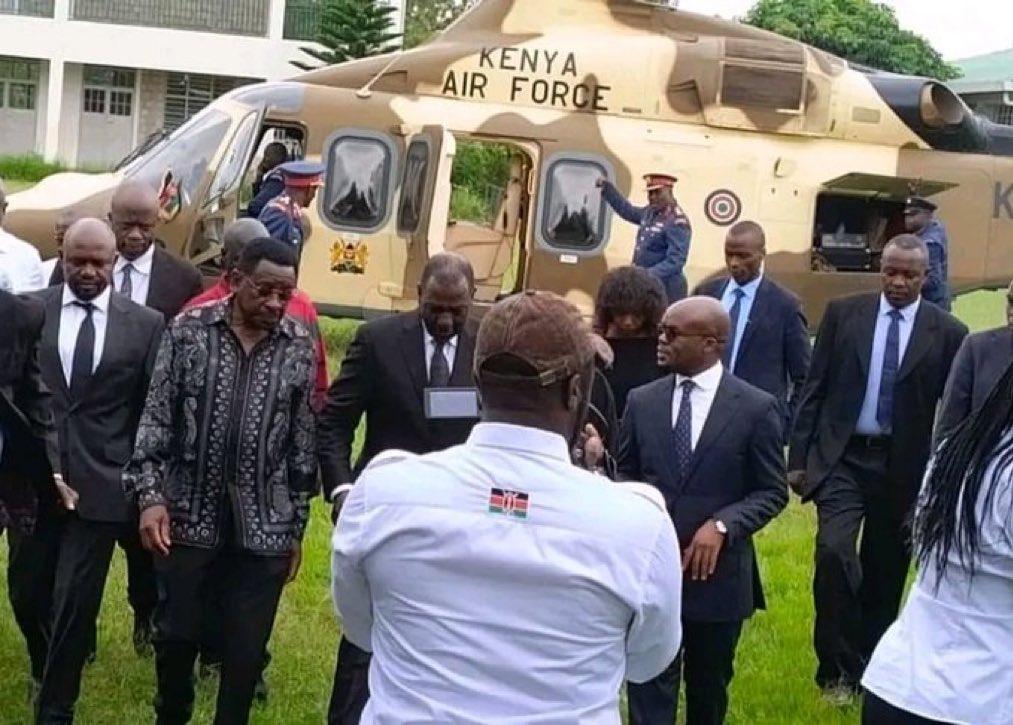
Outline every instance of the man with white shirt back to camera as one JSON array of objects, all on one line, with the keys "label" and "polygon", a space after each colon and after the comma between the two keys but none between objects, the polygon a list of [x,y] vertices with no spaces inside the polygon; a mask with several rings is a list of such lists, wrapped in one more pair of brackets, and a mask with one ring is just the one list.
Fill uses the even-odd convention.
[{"label": "man with white shirt back to camera", "polygon": [[3,230],[2,226],[8,205],[6,194],[2,181],[0,181],[0,276],[8,280],[11,291],[15,294],[23,294],[41,289],[46,286],[41,257],[37,249],[32,245]]},{"label": "man with white shirt back to camera", "polygon": [[619,696],[623,680],[647,681],[664,670],[680,646],[681,565],[675,530],[655,489],[635,484],[618,484],[572,465],[571,456],[587,407],[594,362],[590,332],[574,306],[552,293],[528,292],[499,301],[483,319],[476,345],[473,373],[483,402],[482,418],[464,444],[422,456],[387,450],[367,466],[345,501],[333,537],[333,588],[345,636],[360,648],[371,650],[370,696],[360,723],[427,722],[620,723]]}]

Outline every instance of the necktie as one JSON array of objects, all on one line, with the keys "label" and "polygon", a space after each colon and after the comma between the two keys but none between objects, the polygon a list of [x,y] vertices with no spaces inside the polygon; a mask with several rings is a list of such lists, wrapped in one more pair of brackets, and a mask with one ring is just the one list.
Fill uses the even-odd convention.
[{"label": "necktie", "polygon": [[434,341],[434,350],[430,362],[430,387],[448,387],[450,380],[450,370],[445,356],[443,352],[445,342]]},{"label": "necktie", "polygon": [[87,389],[92,376],[94,361],[95,329],[93,318],[94,305],[86,302],[75,301],[74,304],[85,310],[86,315],[79,329],[75,345],[71,368],[70,385],[71,394],[75,398],[80,398]]},{"label": "necktie", "polygon": [[724,351],[723,360],[724,365],[729,371],[733,371],[733,354],[735,351],[735,344],[737,337],[738,325],[741,308],[741,303],[746,293],[740,288],[736,288],[733,293],[734,297],[734,302],[729,312],[731,323],[731,338],[727,343]]},{"label": "necktie", "polygon": [[889,313],[890,321],[883,358],[876,417],[881,429],[884,434],[889,434],[892,429],[892,419],[894,390],[899,364],[899,352],[900,324],[901,314],[899,310],[893,309]]},{"label": "necktie", "polygon": [[120,289],[120,293],[128,298],[132,298],[132,282],[131,273],[133,269],[133,264],[129,263],[124,266],[122,273],[122,280]]},{"label": "necktie", "polygon": [[696,384],[691,380],[685,380],[681,383],[682,391],[680,404],[673,432],[673,441],[680,483],[685,478],[692,453],[692,408],[690,396]]}]

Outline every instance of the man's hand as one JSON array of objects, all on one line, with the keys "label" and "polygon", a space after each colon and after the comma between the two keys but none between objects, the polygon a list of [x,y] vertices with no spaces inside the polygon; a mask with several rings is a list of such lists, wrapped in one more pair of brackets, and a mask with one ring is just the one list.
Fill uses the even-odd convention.
[{"label": "man's hand", "polygon": [[608,179],[603,176],[598,178],[597,177],[595,184],[597,188],[602,188],[608,183]]},{"label": "man's hand", "polygon": [[163,556],[168,556],[171,544],[170,537],[170,521],[167,508],[163,505],[155,505],[144,510],[140,516],[140,535],[142,546],[151,553]]},{"label": "man's hand", "polygon": [[802,491],[806,484],[806,474],[805,470],[797,470],[788,472],[787,479],[789,485],[793,492],[800,496],[802,495]]},{"label": "man's hand", "polygon": [[335,488],[335,491],[332,495],[332,511],[331,516],[332,520],[332,524],[336,524],[338,520],[342,507],[347,497],[351,490],[351,484],[343,484]]},{"label": "man's hand", "polygon": [[53,478],[62,504],[65,510],[70,511],[75,511],[79,498],[79,494],[63,481],[61,474],[54,474]]},{"label": "man's hand", "polygon": [[300,570],[302,557],[301,552],[301,542],[295,542],[292,547],[291,553],[290,568],[285,583],[286,585],[293,582],[296,578]]},{"label": "man's hand", "polygon": [[720,552],[723,546],[725,535],[718,530],[715,521],[711,519],[704,523],[696,533],[684,554],[683,565],[684,572],[688,571],[691,578],[695,581],[705,581],[714,573]]},{"label": "man's hand", "polygon": [[592,424],[586,424],[583,435],[584,435],[583,452],[584,450],[584,465],[589,470],[595,470],[600,467],[605,455],[605,447],[600,435]]}]

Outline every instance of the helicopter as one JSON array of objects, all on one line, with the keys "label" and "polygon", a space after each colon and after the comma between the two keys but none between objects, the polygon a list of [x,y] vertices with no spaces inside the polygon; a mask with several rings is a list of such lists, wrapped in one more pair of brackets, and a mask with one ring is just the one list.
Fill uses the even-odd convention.
[{"label": "helicopter", "polygon": [[[634,0],[480,0],[443,31],[416,48],[317,69],[286,80],[243,86],[217,99],[172,134],[158,136],[109,174],[57,174],[10,198],[7,227],[51,257],[55,216],[69,205],[104,217],[113,189],[125,178],[140,179],[158,189],[161,204],[158,236],[167,248],[215,274],[224,227],[245,213],[245,188],[267,143],[281,140],[301,158],[323,162],[326,172],[315,202],[308,210],[298,283],[325,315],[367,319],[417,305],[416,281],[429,256],[448,249],[467,256],[475,270],[479,308],[526,287],[550,290],[567,297],[589,316],[602,275],[632,260],[636,229],[612,212],[595,183],[604,176],[635,203],[647,202],[640,177],[658,171],[677,176],[676,197],[694,229],[685,273],[691,288],[724,270],[723,240],[730,226],[747,218],[763,225],[767,239],[766,273],[798,294],[814,330],[830,298],[878,288],[879,255],[887,240],[903,230],[904,201],[911,193],[932,199],[949,231],[951,291],[1005,287],[1013,269],[1013,129],[980,118],[942,81],[866,69],[789,38],[747,25]],[[504,159],[482,215],[462,215],[453,174],[466,149],[492,149]]]}]

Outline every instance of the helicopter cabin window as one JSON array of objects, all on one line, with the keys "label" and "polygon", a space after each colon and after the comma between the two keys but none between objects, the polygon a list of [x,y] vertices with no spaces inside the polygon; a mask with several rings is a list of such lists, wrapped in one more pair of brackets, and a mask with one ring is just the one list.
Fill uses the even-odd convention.
[{"label": "helicopter cabin window", "polygon": [[397,220],[397,230],[399,234],[411,234],[417,231],[422,214],[422,204],[425,196],[427,176],[430,158],[430,143],[425,139],[416,139],[410,143],[406,153],[404,180]]},{"label": "helicopter cabin window", "polygon": [[904,232],[904,199],[857,196],[835,193],[824,193],[817,196],[816,212],[813,237],[812,271],[843,272],[878,272],[882,248],[891,237]]},{"label": "helicopter cabin window", "polygon": [[327,146],[325,183],[321,201],[322,216],[333,226],[358,231],[375,231],[383,225],[388,216],[394,153],[391,143],[379,135],[370,135],[364,131],[337,134]]},{"label": "helicopter cabin window", "polygon": [[607,242],[607,208],[595,183],[600,177],[612,178],[604,163],[592,158],[576,158],[571,156],[552,161],[547,166],[543,185],[542,200],[539,210],[538,230],[541,243],[552,249],[578,253],[589,253],[598,249]]}]

